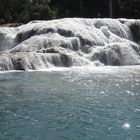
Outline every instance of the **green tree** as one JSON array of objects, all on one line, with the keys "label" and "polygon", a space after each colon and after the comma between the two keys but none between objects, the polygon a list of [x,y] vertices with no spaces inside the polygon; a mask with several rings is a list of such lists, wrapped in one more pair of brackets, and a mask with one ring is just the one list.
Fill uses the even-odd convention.
[{"label": "green tree", "polygon": [[14,0],[0,0],[0,17],[4,19],[6,23],[7,22],[12,22],[13,18],[13,12],[14,14],[13,8],[14,4]]},{"label": "green tree", "polygon": [[121,15],[122,17],[131,18],[140,18],[140,1],[138,0],[120,0],[120,9]]}]

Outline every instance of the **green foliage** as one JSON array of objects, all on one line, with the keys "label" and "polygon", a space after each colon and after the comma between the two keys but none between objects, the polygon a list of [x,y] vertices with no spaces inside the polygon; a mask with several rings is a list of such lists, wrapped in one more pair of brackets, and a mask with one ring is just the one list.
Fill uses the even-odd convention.
[{"label": "green foliage", "polygon": [[52,10],[52,8],[48,5],[48,1],[46,0],[0,0],[0,21],[1,19],[5,21],[5,23],[12,22],[21,22],[25,23],[31,20],[35,20],[39,19],[40,20],[45,19],[43,20],[52,19],[56,17],[56,9]]},{"label": "green foliage", "polygon": [[14,4],[14,0],[0,0],[0,17],[1,17],[7,22],[11,22],[13,19],[13,11],[14,13],[13,8]]},{"label": "green foliage", "polygon": [[[104,17],[109,17],[110,13],[110,8],[111,0],[61,0],[0,0],[0,23],[6,22],[4,23],[15,22],[20,22],[25,23],[31,20],[45,20],[57,18],[68,17],[85,17],[89,18]],[[114,18],[118,17],[135,18],[140,18],[140,0],[112,0],[112,4],[113,14],[112,14]]]},{"label": "green foliage", "polygon": [[140,18],[140,0],[120,0],[120,12],[122,13],[120,13],[123,17],[130,18]]}]

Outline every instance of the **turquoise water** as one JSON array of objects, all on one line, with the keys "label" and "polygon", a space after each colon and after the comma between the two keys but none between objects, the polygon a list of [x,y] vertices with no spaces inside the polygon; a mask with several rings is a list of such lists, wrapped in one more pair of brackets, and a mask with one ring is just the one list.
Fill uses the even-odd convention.
[{"label": "turquoise water", "polygon": [[140,140],[140,67],[107,67],[103,68],[83,68],[85,69],[75,68],[55,71],[29,72],[21,72],[1,73],[0,76],[0,140]]}]

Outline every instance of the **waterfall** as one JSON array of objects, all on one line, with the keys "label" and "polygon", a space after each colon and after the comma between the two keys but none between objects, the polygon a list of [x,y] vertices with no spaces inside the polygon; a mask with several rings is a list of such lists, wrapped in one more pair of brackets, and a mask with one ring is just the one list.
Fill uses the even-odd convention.
[{"label": "waterfall", "polygon": [[107,65],[115,66],[126,65],[140,65],[140,45],[139,47],[140,39],[140,20],[116,19],[95,19],[73,18],[66,18],[64,19],[53,20],[47,21],[33,21],[21,26],[17,27],[0,27],[0,71],[9,70],[35,70],[44,69],[52,67],[62,67],[79,66],[90,65],[94,66]]}]

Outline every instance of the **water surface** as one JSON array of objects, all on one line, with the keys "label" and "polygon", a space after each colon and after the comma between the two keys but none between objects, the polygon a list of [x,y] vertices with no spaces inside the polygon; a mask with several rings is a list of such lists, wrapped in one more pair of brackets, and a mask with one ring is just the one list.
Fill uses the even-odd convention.
[{"label": "water surface", "polygon": [[28,72],[10,72],[0,74],[0,140],[140,140],[140,67],[105,67],[101,68],[82,68],[84,69],[76,68],[54,71]]}]

